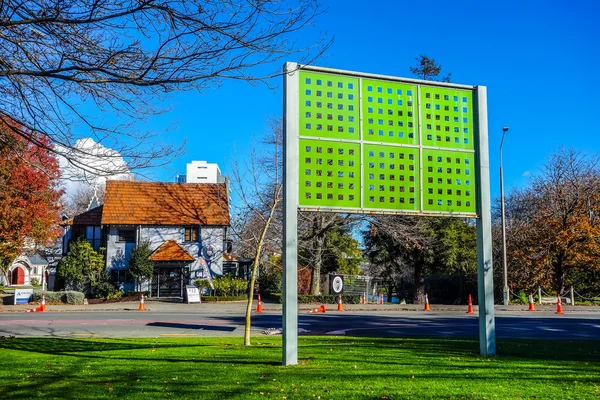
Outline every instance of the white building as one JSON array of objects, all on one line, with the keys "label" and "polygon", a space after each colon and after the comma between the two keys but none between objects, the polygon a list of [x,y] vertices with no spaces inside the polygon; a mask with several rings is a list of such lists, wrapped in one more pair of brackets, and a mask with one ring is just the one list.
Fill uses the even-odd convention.
[{"label": "white building", "polygon": [[[107,181],[104,204],[65,221],[66,232],[63,241],[63,254],[67,255],[71,241],[81,238],[89,242],[94,249],[104,248],[107,270],[124,291],[133,290],[134,286],[127,272],[127,268],[131,250],[138,244],[147,241],[154,252],[149,258],[155,262],[154,275],[149,287],[142,290],[150,290],[153,297],[183,297],[185,286],[190,284],[196,279],[209,279],[223,274],[223,253],[226,248],[227,228],[229,224],[229,201],[226,184],[194,184],[158,183],[135,181],[116,181]],[[25,273],[22,280],[27,279]]]},{"label": "white building", "polygon": [[220,171],[218,164],[214,163],[209,163],[206,161],[193,161],[187,164],[186,169],[186,175],[177,175],[177,183],[224,183],[225,180]]}]

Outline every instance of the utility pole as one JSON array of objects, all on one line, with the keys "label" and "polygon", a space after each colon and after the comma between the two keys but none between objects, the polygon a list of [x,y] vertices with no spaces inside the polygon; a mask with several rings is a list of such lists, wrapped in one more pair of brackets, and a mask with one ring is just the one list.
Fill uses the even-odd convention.
[{"label": "utility pole", "polygon": [[504,282],[503,293],[503,304],[507,306],[509,302],[509,293],[507,273],[507,266],[506,243],[506,235],[505,212],[504,190],[503,177],[502,154],[502,150],[504,138],[510,127],[502,127],[503,133],[501,142],[500,147],[500,180],[501,202],[501,214],[502,232],[502,236],[503,268],[503,278]]}]

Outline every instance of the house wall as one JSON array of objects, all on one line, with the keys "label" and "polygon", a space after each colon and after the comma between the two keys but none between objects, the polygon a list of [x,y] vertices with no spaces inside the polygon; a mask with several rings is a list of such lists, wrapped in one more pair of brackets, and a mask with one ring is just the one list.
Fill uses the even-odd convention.
[{"label": "house wall", "polygon": [[[195,259],[190,265],[190,276],[192,280],[222,275],[222,262],[224,227],[200,227],[200,233],[198,242],[184,242],[185,227],[173,226],[137,226],[137,243],[148,240],[153,251],[168,240],[174,240],[189,252]],[[135,245],[130,243],[118,242],[118,230],[130,228],[115,225],[110,227],[107,242],[106,258],[108,269],[126,269],[131,251]]]}]

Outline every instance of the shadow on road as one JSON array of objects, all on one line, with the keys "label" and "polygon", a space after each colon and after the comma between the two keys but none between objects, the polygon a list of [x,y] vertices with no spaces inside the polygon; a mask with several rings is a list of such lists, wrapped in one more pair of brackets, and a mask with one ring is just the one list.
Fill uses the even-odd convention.
[{"label": "shadow on road", "polygon": [[230,332],[234,331],[237,327],[222,326],[195,324],[174,323],[168,322],[153,322],[146,324],[146,326],[155,327],[175,328],[182,329],[193,329],[198,330],[213,331]]}]

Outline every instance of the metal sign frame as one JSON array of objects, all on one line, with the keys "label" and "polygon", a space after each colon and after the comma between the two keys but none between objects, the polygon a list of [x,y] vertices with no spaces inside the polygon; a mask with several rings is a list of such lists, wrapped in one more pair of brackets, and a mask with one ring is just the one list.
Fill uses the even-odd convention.
[{"label": "metal sign frame", "polygon": [[[284,192],[283,323],[283,365],[293,365],[298,363],[297,336],[298,327],[297,302],[297,211],[304,211],[383,214],[433,215],[476,218],[478,273],[480,348],[482,355],[495,355],[495,323],[493,303],[493,293],[489,167],[487,132],[487,104],[486,87],[461,85],[418,80],[300,65],[295,63],[286,63],[284,67]],[[347,207],[314,205],[301,205],[300,193],[300,163],[311,162],[310,158],[300,159],[300,140],[306,144],[306,151],[312,150],[311,144],[322,143],[336,143],[339,154],[350,153],[349,149],[359,148],[360,170],[355,167],[353,174],[360,173],[360,206]],[[357,78],[358,100],[348,96],[359,109],[359,120],[340,123],[338,128],[341,133],[346,129],[353,136],[350,140],[302,136],[300,126],[301,117],[300,71],[328,74],[343,80],[347,78]],[[390,146],[385,140],[363,140],[364,100],[361,96],[363,80],[405,85],[416,88],[416,109],[418,113],[417,139],[403,144]],[[397,149],[419,155],[411,158],[418,167],[418,192],[413,195],[418,206],[412,210],[387,208],[365,207],[364,161],[366,145],[376,149]],[[466,149],[424,145],[419,92],[423,87],[435,94],[436,88],[457,90],[471,92],[472,98],[469,114],[473,119],[472,143],[465,145]],[[474,160],[473,170],[474,180],[474,206],[468,206],[476,212],[437,211],[432,208],[426,211],[423,201],[424,163],[423,154],[435,154],[436,151],[453,155],[462,154]],[[354,195],[352,204],[359,203]],[[340,122],[346,117],[339,115]],[[326,181],[336,181],[335,177]],[[379,201],[387,200],[380,196]],[[341,166],[345,160],[339,160]],[[307,168],[304,173],[311,173]]]}]

